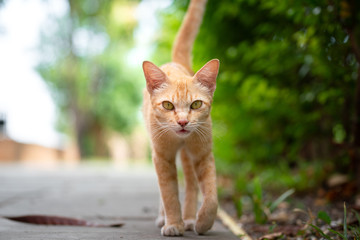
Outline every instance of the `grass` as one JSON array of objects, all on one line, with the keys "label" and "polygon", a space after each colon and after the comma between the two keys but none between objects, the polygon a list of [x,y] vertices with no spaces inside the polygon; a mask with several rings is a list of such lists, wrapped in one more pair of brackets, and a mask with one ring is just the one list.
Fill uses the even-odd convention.
[{"label": "grass", "polygon": [[240,165],[232,164],[230,168],[224,168],[219,162],[218,167],[218,175],[222,176],[226,176],[232,180],[234,184],[234,188],[233,191],[237,194],[250,194],[256,186],[256,181],[261,181],[262,187],[267,191],[279,194],[288,189],[294,189],[298,192],[305,192],[311,189],[318,187],[322,181],[327,178],[334,168],[331,164],[319,161],[317,162],[304,162],[300,161],[296,167],[291,167],[285,162],[280,162],[275,166],[260,165],[250,162],[242,162]]},{"label": "grass", "polygon": [[[219,198],[225,198],[231,196],[236,208],[238,217],[242,215],[244,210],[251,208],[254,214],[256,223],[263,223],[267,221],[268,217],[278,206],[282,202],[295,192],[304,192],[310,189],[315,189],[326,177],[326,171],[323,169],[331,169],[331,166],[324,167],[324,162],[312,163],[299,163],[296,169],[291,168],[285,163],[280,163],[275,167],[262,167],[252,163],[244,162],[240,166],[227,170],[226,178],[232,183],[227,186],[221,186],[226,184],[219,183]],[[218,175],[222,178],[221,167]]]},{"label": "grass", "polygon": [[[360,218],[359,214],[355,211],[353,210],[354,213],[357,219],[357,225],[355,226],[348,226],[347,221],[347,208],[345,202],[344,204],[344,209],[343,226],[343,230],[342,232],[329,228],[327,229],[329,233],[329,234],[324,232],[321,228],[315,225],[311,224],[309,224],[320,236],[328,240],[342,239],[345,240],[351,239],[360,240]],[[319,212],[318,217],[319,218],[326,221],[326,223],[330,224],[330,220],[329,222],[330,217],[322,212],[321,216]]]},{"label": "grass", "polygon": [[[266,167],[247,162],[222,172],[224,170],[220,167],[218,172],[219,178],[219,197],[225,199],[230,199],[233,201],[239,218],[244,213],[248,214],[250,212],[257,224],[269,224],[269,220],[271,215],[278,207],[281,202],[289,201],[293,204],[301,204],[294,198],[290,198],[295,191],[302,194],[308,194],[318,189],[335,170],[334,166],[325,162],[299,162],[295,167],[290,167],[285,163],[280,162],[276,167],[272,166]],[[332,228],[331,225],[335,223],[326,212],[320,211],[313,217],[309,210],[308,215],[312,222],[308,222],[305,228],[299,230],[297,236],[305,238],[316,235],[320,239],[349,239],[360,240],[360,217],[358,213],[354,211],[357,221],[357,225],[352,224],[349,226],[347,220],[349,213],[344,204],[344,216],[342,229]],[[274,221],[267,232],[272,233],[277,226]],[[309,207],[305,203],[299,208],[306,209]]]}]

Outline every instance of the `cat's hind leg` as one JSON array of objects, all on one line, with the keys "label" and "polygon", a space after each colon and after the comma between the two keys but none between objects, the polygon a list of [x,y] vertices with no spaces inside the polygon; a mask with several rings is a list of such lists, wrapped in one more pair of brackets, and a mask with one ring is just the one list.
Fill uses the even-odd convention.
[{"label": "cat's hind leg", "polygon": [[185,230],[190,231],[194,230],[195,221],[196,217],[197,205],[198,185],[194,165],[186,152],[184,147],[181,151],[181,160],[183,168],[184,175],[185,181],[185,198],[183,210],[183,218],[185,226]]}]

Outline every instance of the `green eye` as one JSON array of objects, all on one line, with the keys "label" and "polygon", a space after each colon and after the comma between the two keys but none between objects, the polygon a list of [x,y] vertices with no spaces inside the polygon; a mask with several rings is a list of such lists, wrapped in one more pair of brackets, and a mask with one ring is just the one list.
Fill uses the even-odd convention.
[{"label": "green eye", "polygon": [[198,100],[194,101],[191,105],[191,109],[199,109],[202,105],[202,101],[201,100]]},{"label": "green eye", "polygon": [[168,101],[164,101],[162,104],[163,107],[168,110],[173,110],[174,109],[174,105],[170,102]]}]

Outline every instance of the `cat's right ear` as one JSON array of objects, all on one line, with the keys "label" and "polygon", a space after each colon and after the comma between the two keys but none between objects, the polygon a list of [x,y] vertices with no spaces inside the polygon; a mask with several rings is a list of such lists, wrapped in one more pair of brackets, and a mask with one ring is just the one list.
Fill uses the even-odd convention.
[{"label": "cat's right ear", "polygon": [[165,73],[158,67],[154,64],[149,61],[144,61],[143,64],[143,69],[147,84],[147,89],[150,94],[152,94],[154,90],[155,90],[162,87],[163,84],[165,84],[167,77]]}]

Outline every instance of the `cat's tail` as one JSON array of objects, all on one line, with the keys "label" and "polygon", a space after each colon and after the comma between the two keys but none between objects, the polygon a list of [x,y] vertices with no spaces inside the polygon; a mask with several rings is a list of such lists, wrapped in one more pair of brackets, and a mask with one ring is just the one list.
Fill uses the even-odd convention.
[{"label": "cat's tail", "polygon": [[207,0],[191,0],[190,4],[179,31],[177,35],[173,46],[172,53],[172,61],[180,64],[186,68],[190,73],[193,73],[192,66],[192,51],[193,45],[200,27],[205,10]]}]

